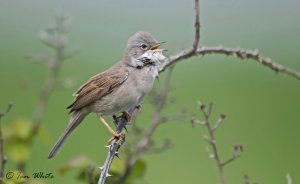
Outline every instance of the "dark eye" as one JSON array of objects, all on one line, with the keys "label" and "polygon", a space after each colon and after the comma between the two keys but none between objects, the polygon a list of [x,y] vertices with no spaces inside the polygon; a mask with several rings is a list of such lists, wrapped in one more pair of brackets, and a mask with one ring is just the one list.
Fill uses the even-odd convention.
[{"label": "dark eye", "polygon": [[147,50],[148,48],[146,44],[143,44],[140,46],[143,50]]}]

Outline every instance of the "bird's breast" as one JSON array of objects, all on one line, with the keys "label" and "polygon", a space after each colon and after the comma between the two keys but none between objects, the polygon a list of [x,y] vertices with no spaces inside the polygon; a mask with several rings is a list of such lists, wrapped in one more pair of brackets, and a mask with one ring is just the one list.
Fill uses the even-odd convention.
[{"label": "bird's breast", "polygon": [[135,76],[135,84],[138,91],[142,91],[141,92],[146,94],[150,92],[153,86],[153,84],[155,80],[158,75],[158,67],[156,66],[147,66],[149,67],[145,67],[139,70],[137,74]]}]

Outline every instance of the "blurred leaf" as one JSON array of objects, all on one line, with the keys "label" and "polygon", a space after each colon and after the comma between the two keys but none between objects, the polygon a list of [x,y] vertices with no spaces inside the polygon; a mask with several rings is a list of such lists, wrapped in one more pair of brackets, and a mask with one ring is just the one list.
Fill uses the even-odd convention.
[{"label": "blurred leaf", "polygon": [[16,141],[12,144],[8,144],[10,145],[6,146],[8,157],[15,162],[19,163],[23,163],[27,161],[30,157],[31,153],[31,151],[28,144],[18,141]]},{"label": "blurred leaf", "polygon": [[140,159],[140,160],[137,161],[134,165],[132,169],[131,173],[128,178],[126,182],[126,184],[133,183],[134,183],[135,180],[140,179],[145,175],[146,171],[146,165],[145,161],[144,161]]},{"label": "blurred leaf", "polygon": [[110,170],[111,174],[115,176],[118,175],[122,174],[124,172],[126,165],[125,160],[118,159],[114,159],[114,161],[112,163]]},{"label": "blurred leaf", "polygon": [[30,134],[30,133],[32,122],[26,119],[22,118],[19,118],[12,123],[5,127],[3,133],[5,138],[8,139],[13,139],[18,138],[25,141],[29,138]]},{"label": "blurred leaf", "polygon": [[38,132],[38,136],[42,143],[46,144],[44,145],[49,145],[51,141],[51,137],[47,129],[44,128],[46,127],[40,126]]},{"label": "blurred leaf", "polygon": [[73,169],[84,169],[89,166],[92,165],[93,162],[86,156],[85,155],[81,155],[73,158],[66,164],[61,167],[60,167],[59,171],[62,175],[69,171]]},{"label": "blurred leaf", "polygon": [[[142,160],[138,160],[133,166],[131,171],[129,175],[126,180],[127,181],[122,181],[126,184],[133,184],[137,182],[137,180],[142,179],[142,178],[145,174],[146,170],[146,163]],[[115,184],[119,182],[120,177],[122,177],[124,173],[126,168],[126,164],[124,160],[116,159],[112,164],[111,168],[110,169],[110,174],[114,175],[113,176],[108,178],[108,183],[110,183]]]},{"label": "blurred leaf", "polygon": [[20,139],[27,140],[29,138],[30,134],[31,126],[31,122],[25,119],[19,119],[13,124],[13,128],[15,133]]}]

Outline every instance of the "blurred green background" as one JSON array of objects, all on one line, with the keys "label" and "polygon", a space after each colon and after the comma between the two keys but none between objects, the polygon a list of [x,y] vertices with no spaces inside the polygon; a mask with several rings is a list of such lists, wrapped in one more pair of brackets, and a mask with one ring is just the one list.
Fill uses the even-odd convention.
[{"label": "blurred green background", "polygon": [[[49,1],[41,0],[1,0],[0,5],[0,85],[0,106],[2,110],[9,101],[14,101],[14,108],[3,120],[3,127],[19,118],[31,118],[37,97],[37,93],[47,74],[45,67],[29,63],[22,57],[27,53],[50,52],[36,37],[37,32],[53,22],[55,13],[63,11],[73,17],[72,32],[70,36],[70,44],[80,47],[80,52],[63,64],[60,79],[71,78],[77,82],[72,88],[65,90],[57,89],[51,97],[43,124],[51,133],[51,140],[46,144],[36,139],[31,160],[28,166],[27,174],[40,171],[53,172],[55,178],[45,182],[50,183],[80,183],[75,179],[76,171],[61,176],[56,170],[71,158],[79,154],[85,154],[101,165],[106,157],[106,151],[103,147],[110,135],[98,121],[95,115],[90,115],[75,133],[71,137],[58,156],[53,160],[45,159],[54,142],[66,126],[69,117],[65,108],[72,100],[72,93],[91,76],[107,68],[121,58],[128,37],[138,30],[150,31],[158,40],[167,41],[167,55],[171,55],[184,48],[190,47],[193,39],[194,29],[193,1],[172,0],[156,0],[148,1],[132,0],[114,1],[92,0],[88,1],[56,0]],[[206,56],[183,61],[177,65],[172,80],[171,96],[176,99],[175,104],[165,109],[169,113],[175,113],[183,107],[187,107],[189,113],[201,118],[196,101],[215,102],[214,117],[223,111],[229,116],[217,132],[217,138],[223,159],[230,157],[233,144],[243,144],[245,151],[240,159],[225,167],[228,183],[243,183],[243,175],[248,174],[251,179],[260,183],[286,183],[286,174],[290,173],[295,184],[300,182],[300,81],[282,74],[277,74],[253,60],[242,61],[234,58],[219,56]],[[300,35],[299,13],[300,1],[292,0],[283,1],[275,0],[215,0],[200,2],[201,26],[201,45],[210,46],[217,46],[221,44],[227,47],[239,47],[260,50],[263,54],[288,67],[300,70]],[[155,140],[161,142],[166,138],[170,138],[176,147],[162,154],[146,156],[147,172],[142,183],[219,183],[218,172],[213,159],[209,159],[206,150],[207,145],[201,136],[207,132],[201,127],[192,128],[188,120],[179,122],[171,122],[160,127],[155,135]],[[152,111],[145,101],[142,114],[137,123],[143,127],[148,126]],[[34,84],[24,88],[20,81],[29,80]],[[14,170],[14,164],[9,161],[5,171]]]}]

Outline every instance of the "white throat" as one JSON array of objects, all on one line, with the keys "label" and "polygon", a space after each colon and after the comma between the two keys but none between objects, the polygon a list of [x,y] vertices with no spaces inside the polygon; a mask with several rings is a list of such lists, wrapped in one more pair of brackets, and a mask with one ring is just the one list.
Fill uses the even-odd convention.
[{"label": "white throat", "polygon": [[146,52],[141,56],[139,57],[142,58],[146,58],[152,61],[152,62],[156,62],[158,63],[163,60],[167,58],[161,53],[163,52],[159,51],[152,51],[150,50]]},{"label": "white throat", "polygon": [[149,67],[147,67],[149,73],[153,79],[157,78],[159,73],[159,69],[160,61],[162,61],[167,58],[162,54],[162,52],[160,51],[148,51],[144,53],[140,58],[145,58],[149,60],[154,63],[154,64]]}]

